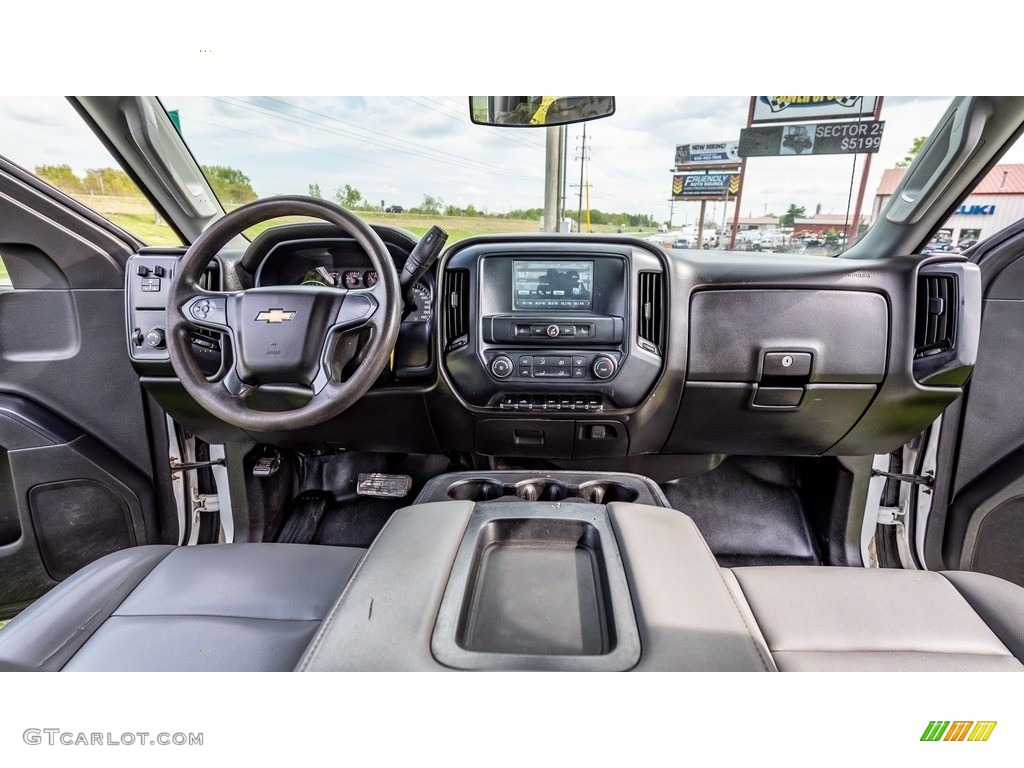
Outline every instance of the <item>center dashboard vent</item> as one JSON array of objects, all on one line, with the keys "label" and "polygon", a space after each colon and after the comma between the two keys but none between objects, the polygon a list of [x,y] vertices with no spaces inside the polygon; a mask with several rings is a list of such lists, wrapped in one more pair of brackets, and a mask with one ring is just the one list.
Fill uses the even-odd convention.
[{"label": "center dashboard vent", "polygon": [[452,350],[464,346],[468,343],[469,322],[469,272],[463,268],[445,271],[443,295],[445,318],[445,350]]},{"label": "center dashboard vent", "polygon": [[641,272],[638,276],[638,289],[637,326],[640,346],[657,354],[662,354],[665,336],[665,315],[664,274],[659,272]]},{"label": "center dashboard vent", "polygon": [[957,287],[955,277],[951,275],[920,275],[918,278],[914,354],[915,359],[927,358],[953,349],[956,338]]}]

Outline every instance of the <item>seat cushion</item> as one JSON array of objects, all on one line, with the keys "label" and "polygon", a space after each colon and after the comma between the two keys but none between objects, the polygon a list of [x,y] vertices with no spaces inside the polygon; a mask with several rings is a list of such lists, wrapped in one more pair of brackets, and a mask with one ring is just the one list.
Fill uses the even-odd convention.
[{"label": "seat cushion", "polygon": [[23,668],[98,671],[292,671],[320,624],[344,589],[365,551],[361,549],[276,543],[211,545],[192,547],[149,546],[129,549],[102,558],[65,581],[11,622],[0,636],[0,660]]},{"label": "seat cushion", "polygon": [[[749,567],[732,569],[738,598],[745,600],[780,671],[1024,671],[1021,663],[1008,646],[1022,648],[1020,625],[995,626],[996,617],[1009,610],[1016,618],[1024,609],[1024,589],[981,574],[969,574],[973,603],[952,583],[957,574],[886,569],[798,566],[790,567]],[[987,598],[993,606],[986,616],[975,607]]]}]

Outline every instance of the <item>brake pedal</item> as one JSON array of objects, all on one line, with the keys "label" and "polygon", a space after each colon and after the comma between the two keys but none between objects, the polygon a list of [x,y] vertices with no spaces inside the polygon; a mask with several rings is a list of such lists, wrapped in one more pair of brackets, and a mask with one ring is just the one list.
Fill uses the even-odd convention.
[{"label": "brake pedal", "polygon": [[356,491],[358,495],[389,498],[400,498],[406,496],[412,488],[412,478],[407,475],[402,475],[379,473],[359,473]]}]

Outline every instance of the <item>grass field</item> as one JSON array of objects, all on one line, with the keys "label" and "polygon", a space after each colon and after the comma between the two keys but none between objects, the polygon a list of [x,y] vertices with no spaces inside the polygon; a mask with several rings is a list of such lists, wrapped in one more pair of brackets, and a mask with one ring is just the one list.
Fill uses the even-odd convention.
[{"label": "grass field", "polygon": [[[412,214],[390,214],[375,212],[355,212],[369,223],[395,226],[408,230],[417,235],[422,235],[434,224],[441,226],[449,235],[449,244],[474,235],[516,232],[539,232],[538,221],[485,217],[462,217],[432,216]],[[170,226],[158,220],[152,208],[145,199],[132,197],[90,196],[80,196],[76,198],[103,215],[147,244],[157,246],[182,244]],[[244,232],[250,238],[272,226],[302,219],[274,219]],[[592,231],[605,233],[618,231],[614,225],[594,225]],[[634,230],[633,234],[644,234]]]}]

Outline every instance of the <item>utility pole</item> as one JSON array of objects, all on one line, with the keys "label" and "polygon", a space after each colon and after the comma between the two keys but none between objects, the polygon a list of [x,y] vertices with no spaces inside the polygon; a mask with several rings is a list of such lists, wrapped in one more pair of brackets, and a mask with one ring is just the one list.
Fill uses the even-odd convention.
[{"label": "utility pole", "polygon": [[558,228],[559,162],[560,147],[558,127],[550,126],[546,128],[544,211],[544,221],[543,232],[557,232]]},{"label": "utility pole", "polygon": [[587,158],[586,154],[587,150],[586,145],[586,123],[583,127],[581,153],[579,157],[580,163],[579,203],[578,211],[577,226],[578,231],[582,231],[582,221],[584,186],[584,171]]},{"label": "utility pole", "polygon": [[567,175],[566,170],[567,144],[567,134],[565,125],[558,126],[559,144],[559,198],[557,214],[558,228],[560,231],[562,222],[565,217]]}]

